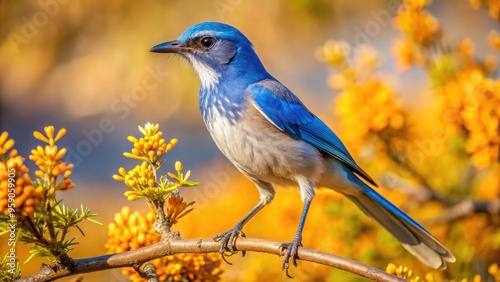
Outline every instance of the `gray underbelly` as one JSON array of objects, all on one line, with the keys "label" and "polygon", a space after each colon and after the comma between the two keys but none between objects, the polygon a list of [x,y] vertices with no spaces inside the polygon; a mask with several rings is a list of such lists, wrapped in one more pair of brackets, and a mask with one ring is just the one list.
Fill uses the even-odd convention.
[{"label": "gray underbelly", "polygon": [[322,157],[317,149],[305,141],[293,139],[270,124],[262,126],[259,122],[247,123],[242,122],[232,124],[228,119],[222,118],[218,118],[207,123],[207,127],[216,144],[224,155],[241,171],[249,177],[282,186],[296,186],[296,177],[303,176],[313,181],[319,180],[323,169],[323,164]]}]

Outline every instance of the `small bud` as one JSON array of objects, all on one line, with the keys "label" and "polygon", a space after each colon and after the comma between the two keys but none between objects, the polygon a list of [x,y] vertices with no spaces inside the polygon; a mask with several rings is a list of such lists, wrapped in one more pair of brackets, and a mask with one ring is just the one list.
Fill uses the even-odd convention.
[{"label": "small bud", "polygon": [[44,128],[44,132],[45,132],[47,137],[49,138],[47,139],[54,139],[54,126],[47,126],[45,127]]},{"label": "small bud", "polygon": [[127,199],[127,200],[132,201],[134,201],[138,199],[138,196],[136,195],[130,195],[132,196],[128,196]]},{"label": "small bud", "polygon": [[2,134],[0,134],[0,146],[6,141],[8,136],[8,132],[2,132]]},{"label": "small bud", "polygon": [[66,128],[61,128],[56,135],[56,137],[54,139],[55,143],[56,142],[62,138],[66,133]]},{"label": "small bud", "polygon": [[127,173],[125,168],[121,167],[118,169],[118,173],[123,176],[127,174],[125,173]]},{"label": "small bud", "polygon": [[129,140],[130,142],[135,144],[138,140],[136,137],[132,136],[128,136],[127,138],[128,142]]},{"label": "small bud", "polygon": [[175,164],[175,169],[176,171],[181,172],[183,168],[183,166],[181,162],[180,161],[176,161]]},{"label": "small bud", "polygon": [[39,170],[37,170],[36,172],[35,170],[35,175],[40,178],[44,178],[45,174],[43,171]]},{"label": "small bud", "polygon": [[7,140],[3,146],[3,150],[6,151],[10,150],[14,145],[15,143],[13,139],[8,139],[10,140]]}]

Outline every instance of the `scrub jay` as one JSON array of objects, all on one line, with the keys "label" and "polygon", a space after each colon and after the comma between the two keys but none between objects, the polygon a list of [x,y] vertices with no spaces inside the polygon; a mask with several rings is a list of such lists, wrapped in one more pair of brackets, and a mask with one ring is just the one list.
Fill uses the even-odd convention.
[{"label": "scrub jay", "polygon": [[254,208],[231,229],[214,237],[220,244],[220,252],[223,256],[226,248],[233,253],[236,239],[244,235],[242,228],[254,215],[273,200],[276,186],[298,187],[304,206],[296,234],[291,242],[282,244],[279,249],[283,256],[282,269],[288,270],[290,258],[295,266],[299,248],[302,240],[302,232],[309,207],[315,194],[315,187],[327,187],[343,194],[355,203],[363,212],[377,221],[399,240],[406,249],[429,267],[446,269],[446,262],[454,262],[455,258],[451,252],[422,226],[367,185],[377,186],[373,179],[356,163],[336,134],[307,108],[290,90],[267,72],[256,53],[251,42],[237,29],[226,24],[214,22],[202,22],[189,27],[178,39],[154,46],[150,51],[160,53],[174,53],[188,60],[198,75],[201,82],[199,97],[199,107],[208,131],[222,153],[249,179],[254,182],[260,194],[260,200]]}]

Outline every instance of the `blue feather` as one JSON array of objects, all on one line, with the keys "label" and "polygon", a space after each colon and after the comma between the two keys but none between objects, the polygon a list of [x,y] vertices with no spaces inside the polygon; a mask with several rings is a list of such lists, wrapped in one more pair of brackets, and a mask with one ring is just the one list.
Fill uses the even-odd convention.
[{"label": "blue feather", "polygon": [[377,186],[373,179],[363,170],[356,163],[339,138],[329,127],[307,109],[297,97],[293,93],[280,83],[273,79],[266,79],[254,84],[250,85],[247,90],[250,94],[255,105],[259,110],[271,123],[294,139],[306,141],[314,146],[324,153],[343,162],[357,174],[373,185]]}]

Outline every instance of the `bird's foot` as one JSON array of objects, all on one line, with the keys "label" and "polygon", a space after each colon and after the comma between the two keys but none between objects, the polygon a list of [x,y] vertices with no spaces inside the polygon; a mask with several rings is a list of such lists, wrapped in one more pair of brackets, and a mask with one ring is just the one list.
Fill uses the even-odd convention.
[{"label": "bird's foot", "polygon": [[[237,253],[235,249],[235,245],[237,237],[246,237],[245,233],[242,230],[242,225],[238,224],[236,226],[229,230],[225,232],[218,234],[213,237],[213,240],[220,243],[219,253],[220,253],[224,261],[231,265],[233,264],[226,260],[226,256],[230,256]],[[245,256],[245,251],[242,251],[242,255]],[[227,249],[230,253],[225,253]]]},{"label": "bird's foot", "polygon": [[281,257],[283,254],[282,269],[283,270],[285,270],[286,274],[289,278],[293,278],[289,273],[289,264],[290,258],[293,265],[297,267],[297,263],[296,260],[298,257],[298,248],[302,246],[301,240],[301,236],[295,236],[293,240],[289,243],[285,243],[281,244],[279,248],[279,253]]}]

